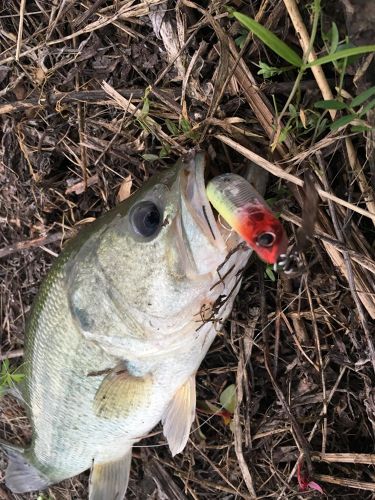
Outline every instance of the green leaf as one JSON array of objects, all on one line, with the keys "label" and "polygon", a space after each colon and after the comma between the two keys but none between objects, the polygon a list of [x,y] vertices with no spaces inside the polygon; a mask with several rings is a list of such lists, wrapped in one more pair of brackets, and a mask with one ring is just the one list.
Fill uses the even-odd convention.
[{"label": "green leaf", "polygon": [[172,121],[171,120],[167,118],[165,121],[165,123],[170,133],[174,136],[178,136],[179,132],[178,126]]},{"label": "green leaf", "polygon": [[322,101],[317,101],[314,105],[315,108],[324,109],[332,109],[339,110],[346,109],[348,108],[347,104],[344,103],[340,101],[334,100],[320,100]]},{"label": "green leaf", "polygon": [[291,103],[289,106],[289,113],[292,118],[296,118],[298,115],[299,114],[296,107]]},{"label": "green leaf", "polygon": [[361,117],[367,114],[368,112],[369,111],[375,107],[375,99],[373,99],[366,105],[363,108],[359,115]]},{"label": "green leaf", "polygon": [[242,49],[246,40],[247,36],[247,32],[245,33],[243,33],[236,38],[235,40],[235,44],[241,49]]},{"label": "green leaf", "polygon": [[332,22],[332,26],[330,32],[329,31],[330,41],[330,53],[332,53],[336,52],[339,40],[339,34],[337,26],[335,22]]},{"label": "green leaf", "polygon": [[273,76],[282,74],[285,70],[286,69],[274,67],[260,61],[259,62],[259,66],[261,69],[256,73],[259,75],[263,75],[264,78],[270,78]]},{"label": "green leaf", "polygon": [[221,393],[220,398],[220,404],[229,412],[233,414],[235,410],[237,401],[236,394],[236,386],[233,384],[231,384]]},{"label": "green leaf", "polygon": [[358,132],[362,133],[363,132],[367,132],[373,130],[371,127],[364,125],[354,125],[352,126],[351,127],[351,131],[354,132]]},{"label": "green leaf", "polygon": [[278,141],[280,144],[284,142],[286,139],[291,129],[291,127],[290,126],[287,126],[283,127],[280,133]]},{"label": "green leaf", "polygon": [[190,124],[188,120],[184,118],[183,117],[180,121],[180,126],[183,132],[186,133],[190,132],[191,128]]},{"label": "green leaf", "polygon": [[303,62],[300,56],[292,49],[273,33],[253,19],[239,12],[235,11],[231,13],[238,21],[250,31],[251,31],[266,45],[278,55],[294,66],[301,67]]},{"label": "green leaf", "polygon": [[330,129],[333,131],[338,129],[348,124],[354,120],[354,119],[358,118],[356,114],[349,114],[351,115],[346,115],[333,122],[330,126]]},{"label": "green leaf", "polygon": [[365,54],[366,53],[375,52],[375,45],[368,45],[364,46],[360,46],[342,50],[319,58],[305,65],[304,68],[310,68],[314,66],[321,65],[332,62],[342,59],[357,55]]},{"label": "green leaf", "polygon": [[24,374],[16,372],[20,369],[20,367],[10,370],[10,364],[9,359],[5,359],[2,363],[0,373],[0,397],[5,393],[6,389],[16,383],[19,383],[24,378]]},{"label": "green leaf", "polygon": [[159,159],[159,156],[154,154],[143,154],[142,157],[144,160],[149,161],[154,161]]},{"label": "green leaf", "polygon": [[274,272],[272,268],[272,266],[267,266],[265,270],[265,273],[268,278],[273,282],[277,281],[276,280],[276,278]]},{"label": "green leaf", "polygon": [[169,145],[168,144],[164,144],[160,151],[159,156],[160,158],[164,158],[168,156],[170,153],[171,149]]},{"label": "green leaf", "polygon": [[[347,67],[348,66],[355,63],[356,61],[360,56],[361,55],[354,55],[352,56],[346,57],[337,61],[333,62],[333,64],[335,68],[339,73],[343,71],[345,72]],[[349,41],[347,40],[343,43],[338,45],[337,50],[336,48],[336,53],[340,53],[345,50],[351,49],[356,47]]]},{"label": "green leaf", "polygon": [[148,98],[147,97],[143,99],[143,106],[141,112],[141,114],[143,118],[147,116],[149,114],[150,102]]},{"label": "green leaf", "polygon": [[366,100],[374,95],[375,95],[375,86],[369,88],[357,96],[352,100],[351,105],[353,107],[358,106],[365,102]]},{"label": "green leaf", "polygon": [[1,375],[4,375],[8,372],[9,368],[9,359],[7,358],[4,360],[3,361],[1,367]]},{"label": "green leaf", "polygon": [[316,133],[315,131],[316,136],[318,136],[324,132],[327,128],[329,124],[329,120],[327,118],[323,118],[323,119],[317,122],[316,129]]}]

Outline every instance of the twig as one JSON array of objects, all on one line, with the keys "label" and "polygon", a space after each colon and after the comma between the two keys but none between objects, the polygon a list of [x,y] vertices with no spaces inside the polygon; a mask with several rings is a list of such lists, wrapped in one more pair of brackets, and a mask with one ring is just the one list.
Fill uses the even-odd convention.
[{"label": "twig", "polygon": [[[115,22],[119,18],[123,19],[127,17],[141,17],[146,15],[149,13],[151,5],[161,3],[162,0],[148,0],[138,4],[135,6],[131,6],[127,3],[120,8],[113,14],[107,17],[102,16],[98,20],[86,25],[82,29],[63,37],[53,40],[48,40],[42,45],[49,46],[64,43],[69,40],[87,33],[90,33],[103,28],[108,25]],[[19,58],[30,54],[38,50],[43,46],[39,45],[26,50],[19,54]],[[1,60],[0,65],[4,65],[14,60],[16,56],[11,56]]]},{"label": "twig", "polygon": [[[286,180],[298,186],[303,186],[304,182],[300,179],[292,174],[286,172],[276,164],[272,163],[224,135],[218,134],[214,137],[228,145],[241,154],[261,167],[278,177]],[[335,202],[349,209],[375,221],[375,212],[372,213],[325,191],[317,187],[317,191],[321,197]]]},{"label": "twig", "polygon": [[[301,316],[297,311],[293,311],[294,307],[291,311],[295,314],[288,313],[292,318],[293,323],[294,327],[294,331],[287,317],[283,311],[280,312],[280,316],[283,320],[285,325],[289,331],[298,349],[316,371],[319,373],[319,366],[307,355],[302,346],[300,342],[304,340],[302,337],[305,332],[299,324],[298,320],[301,320]],[[298,335],[298,330],[302,330],[302,334]]]},{"label": "twig", "polygon": [[[31,248],[38,247],[58,241],[64,239],[65,235],[60,232],[53,234],[33,239],[19,242],[0,249],[0,258],[4,257],[16,252]],[[70,237],[76,231],[72,230],[71,231],[68,236]]]},{"label": "twig", "polygon": [[375,454],[349,453],[324,453],[314,452],[312,455],[312,460],[314,461],[332,463],[345,463],[362,464],[375,465]]},{"label": "twig", "polygon": [[[320,18],[318,11],[315,11],[313,20],[312,29],[312,35],[308,45],[304,50],[303,59],[303,66],[300,68],[292,90],[283,108],[278,117],[278,128],[275,135],[275,140],[274,144],[278,143],[281,131],[281,120],[287,110],[288,110],[294,96],[300,87],[300,83],[304,74],[305,70],[304,66],[308,60],[310,55],[313,50],[313,46],[317,30],[319,18]],[[316,8],[316,4],[321,2],[320,0],[316,0],[312,3]]]},{"label": "twig", "polygon": [[205,453],[192,441],[190,441],[193,446],[204,458],[215,471],[228,485],[231,488],[238,494],[240,494],[240,492],[221,471],[215,464],[215,463],[211,461]]},{"label": "twig", "polygon": [[[341,368],[341,369],[334,386],[330,392],[327,401],[327,405],[329,404],[337,389],[341,381],[341,380],[347,369],[347,367],[345,366]],[[308,441],[311,442],[317,430],[320,423],[320,420],[323,415],[323,409],[320,413],[319,417],[316,421],[308,437]],[[297,470],[298,464],[303,460],[303,454],[300,454],[299,458],[293,468],[288,477],[288,483],[295,475]],[[278,500],[284,498],[283,494],[284,494],[286,488],[285,486],[278,497]],[[317,477],[315,473],[314,478]]]},{"label": "twig", "polygon": [[[344,259],[346,266],[349,285],[352,296],[357,308],[361,324],[364,331],[374,372],[375,374],[375,350],[372,338],[367,321],[364,313],[363,306],[357,292],[354,279],[352,263],[347,252],[343,252]],[[335,208],[332,202],[328,199],[328,203],[334,228],[336,233],[337,238],[341,243],[345,242],[342,230],[340,226]],[[322,174],[323,182],[327,190],[328,186],[325,171],[325,165],[321,153],[316,154]]]},{"label": "twig", "polygon": [[[234,72],[234,76],[237,80],[243,91],[248,102],[260,124],[263,128],[269,138],[272,139],[274,134],[273,118],[274,118],[261,93],[255,79],[243,59],[239,55],[234,41],[227,34],[213,16],[209,16],[208,19],[220,40],[227,39],[230,53],[230,73]],[[199,6],[189,0],[184,0],[184,5],[202,11]],[[282,156],[286,154],[284,144],[277,144],[277,150]],[[284,143],[289,146],[292,144],[290,140],[287,136]]]},{"label": "twig", "polygon": [[314,478],[315,480],[329,483],[351,488],[359,489],[364,490],[371,491],[375,492],[375,483],[364,482],[345,478],[340,478],[328,475],[320,474],[315,474]]},{"label": "twig", "polygon": [[[289,94],[294,86],[294,82],[269,82],[267,81],[260,86],[260,90],[266,94]],[[304,80],[300,82],[299,89],[303,91],[308,90],[317,90],[317,84],[316,80],[312,79],[310,80]],[[329,84],[335,85],[336,79],[331,78],[327,80]],[[349,85],[350,81],[347,77],[344,82]]]},{"label": "twig", "polygon": [[[300,41],[301,46],[305,54],[308,52],[307,60],[310,62],[315,61],[317,58],[316,54],[313,48],[309,51],[310,45],[310,38],[298,8],[295,0],[283,0],[294,27]],[[327,100],[332,100],[333,96],[321,66],[312,66],[311,69],[324,99]],[[335,110],[330,110],[334,112],[330,115],[334,118],[335,114]]]},{"label": "twig", "polygon": [[306,291],[309,303],[312,320],[312,326],[314,334],[316,349],[318,355],[319,367],[319,371],[321,379],[323,398],[323,407],[321,412],[323,419],[322,444],[322,450],[323,454],[326,450],[327,434],[327,399],[325,377],[324,369],[324,365],[321,350],[321,345],[317,323],[316,319],[315,310],[313,305],[312,296],[310,290],[308,286],[306,286]]},{"label": "twig", "polygon": [[[298,447],[300,454],[304,457],[309,474],[311,475],[312,471],[312,466],[310,456],[310,445],[303,433],[299,424],[291,411],[282,391],[278,385],[274,376],[270,361],[268,331],[266,327],[263,327],[264,359],[264,363],[273,387],[279,401],[290,421],[292,429],[292,434]],[[264,311],[264,301],[265,293],[264,286],[263,271],[258,272],[260,287],[260,295],[262,303],[262,308]]]},{"label": "twig", "polygon": [[[88,189],[87,188],[87,183],[89,175],[88,172],[88,160],[87,149],[85,145],[85,108],[83,102],[77,101],[77,116],[78,126],[79,140],[80,154],[79,163],[82,173],[83,178],[84,190]],[[75,90],[79,92],[80,84],[80,80],[79,71],[77,70],[75,77]],[[75,36],[72,41],[74,49],[78,48],[77,47],[77,39]],[[78,70],[78,66],[76,62],[75,66]]]},{"label": "twig", "polygon": [[[339,241],[318,228],[315,228],[315,232],[314,237],[319,240],[325,243],[328,243],[334,247],[342,253],[347,252],[351,259],[361,265],[362,267],[375,274],[375,262],[371,259],[362,253],[349,249],[346,244]],[[296,225],[300,227],[302,226],[302,219],[288,210],[283,209],[281,212],[280,217],[285,220],[291,222]]]},{"label": "twig", "polygon": [[160,495],[166,498],[172,498],[176,500],[187,500],[186,496],[180,490],[173,480],[171,476],[157,459],[148,451],[146,453],[148,459],[145,465],[146,470],[150,475],[156,484]]},{"label": "twig", "polygon": [[101,7],[105,0],[96,0],[88,9],[77,18],[73,21],[73,25],[74,29],[76,29],[83,25],[86,20],[90,17],[95,14],[97,10]]},{"label": "twig", "polygon": [[21,0],[20,7],[20,12],[19,27],[18,32],[16,49],[15,60],[17,61],[19,60],[22,42],[23,31],[24,19],[26,0]]},{"label": "twig", "polygon": [[187,150],[176,141],[164,132],[159,124],[149,116],[143,116],[141,110],[137,109],[131,102],[120,94],[111,86],[107,82],[103,81],[102,83],[102,87],[106,93],[110,96],[119,107],[139,119],[150,131],[161,139],[161,143],[163,141],[171,145],[178,151],[183,154],[187,153]]},{"label": "twig", "polygon": [[[254,487],[253,480],[243,455],[242,444],[243,439],[242,434],[242,429],[240,421],[240,407],[243,397],[243,381],[246,362],[244,354],[243,350],[241,350],[237,371],[236,381],[237,401],[233,419],[234,429],[234,435],[235,451],[244,481],[252,498],[256,499],[257,497]],[[245,357],[249,360],[249,355]]]},{"label": "twig", "polygon": [[14,358],[21,357],[24,355],[24,350],[22,349],[16,349],[16,350],[5,352],[7,353],[1,354],[0,355],[0,360],[2,361],[6,359],[10,359]]}]

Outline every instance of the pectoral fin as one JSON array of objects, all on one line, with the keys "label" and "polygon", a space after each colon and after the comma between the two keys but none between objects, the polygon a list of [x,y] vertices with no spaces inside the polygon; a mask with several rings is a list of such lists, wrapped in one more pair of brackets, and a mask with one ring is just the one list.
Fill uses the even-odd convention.
[{"label": "pectoral fin", "polygon": [[137,377],[130,375],[125,369],[117,371],[113,371],[104,378],[95,396],[94,403],[95,412],[100,417],[109,419],[124,418],[149,399],[152,389],[152,376],[147,374],[141,377]]},{"label": "pectoral fin", "polygon": [[131,463],[131,449],[123,458],[117,461],[104,463],[103,464],[94,462],[90,475],[89,490],[89,500],[123,500],[125,495],[128,483]]},{"label": "pectoral fin", "polygon": [[195,379],[195,375],[190,377],[186,383],[178,390],[170,402],[162,419],[163,433],[167,440],[171,452],[173,456],[182,451],[186,444],[189,436],[191,425],[195,417],[196,398]]},{"label": "pectoral fin", "polygon": [[5,485],[14,493],[18,494],[45,489],[52,482],[38,470],[28,461],[27,454],[23,449],[7,443],[1,440],[0,445],[6,452],[8,460],[8,465],[5,476]]}]

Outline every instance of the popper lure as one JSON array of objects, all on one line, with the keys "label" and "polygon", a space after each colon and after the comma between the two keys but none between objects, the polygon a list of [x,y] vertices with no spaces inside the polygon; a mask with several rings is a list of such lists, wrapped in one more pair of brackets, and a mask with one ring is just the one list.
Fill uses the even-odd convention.
[{"label": "popper lure", "polygon": [[288,240],[283,226],[273,213],[263,198],[246,179],[236,174],[228,173],[216,177],[208,183],[206,190],[208,199],[219,214],[246,242],[264,261],[270,264],[277,264],[281,256],[286,254]]}]

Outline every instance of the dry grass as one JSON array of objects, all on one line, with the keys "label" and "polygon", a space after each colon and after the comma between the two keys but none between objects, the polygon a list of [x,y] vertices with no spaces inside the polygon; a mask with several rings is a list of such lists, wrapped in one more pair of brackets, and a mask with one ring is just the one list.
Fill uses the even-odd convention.
[{"label": "dry grass", "polygon": [[[257,40],[247,34],[242,50],[234,43],[242,28],[227,15],[224,1],[194,3],[188,0],[166,4],[162,1],[67,0],[60,2],[3,0],[0,4],[0,113],[2,120],[2,144],[0,170],[0,288],[1,359],[10,358],[13,364],[21,363],[25,319],[41,281],[67,237],[116,204],[119,191],[120,198],[137,189],[147,178],[196,144],[210,151],[216,173],[222,170],[242,171],[251,160],[274,174],[269,191],[293,241],[301,219],[303,172],[312,169],[321,198],[313,242],[304,257],[306,271],[292,278],[281,275],[276,283],[264,278],[264,265],[251,261],[230,322],[214,344],[197,375],[198,413],[186,451],[172,460],[159,429],[136,447],[128,498],[188,499],[311,498],[319,494],[313,491],[299,492],[296,464],[302,464],[303,475],[320,484],[329,498],[374,498],[375,367],[374,334],[375,303],[374,215],[374,146],[372,133],[352,135],[347,130],[315,136],[301,127],[292,127],[281,144],[274,141],[283,125],[274,112],[274,101],[281,110],[293,87],[295,72],[285,73],[275,82],[262,83],[253,62],[284,65]],[[248,11],[244,2],[232,2],[298,49],[298,30],[304,51],[308,46],[311,23],[307,2],[258,1]],[[313,74],[306,74],[301,83],[298,107],[301,119],[313,115],[313,103],[338,86],[337,74],[328,66]],[[21,409],[7,396],[0,403],[2,438],[26,443],[31,433]],[[238,401],[231,428],[222,417],[205,413],[206,402],[217,404],[224,388],[235,382]],[[87,473],[51,488],[42,499],[85,499],[87,494]],[[353,95],[363,90],[367,75],[371,73],[371,58],[367,57],[348,68],[343,88]],[[324,30],[335,20],[341,32],[345,31],[341,6],[332,12],[323,12]],[[13,495],[1,484],[0,499],[37,499],[37,494]],[[318,38],[315,49],[322,47]]]}]

